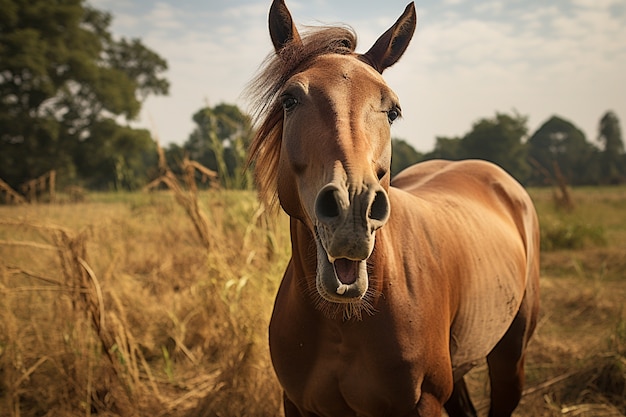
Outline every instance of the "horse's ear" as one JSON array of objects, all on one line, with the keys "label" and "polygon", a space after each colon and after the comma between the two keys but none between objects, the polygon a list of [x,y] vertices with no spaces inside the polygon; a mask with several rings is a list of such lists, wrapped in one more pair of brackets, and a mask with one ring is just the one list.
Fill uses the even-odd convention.
[{"label": "horse's ear", "polygon": [[301,38],[296,28],[291,15],[285,4],[284,0],[274,0],[269,11],[269,26],[270,36],[276,52],[278,53],[282,50],[284,46],[290,42],[301,43]]},{"label": "horse's ear", "polygon": [[397,62],[407,48],[416,28],[417,18],[414,4],[412,1],[405,9],[403,13],[393,26],[380,36],[373,46],[364,54],[360,58],[372,66],[380,73]]}]

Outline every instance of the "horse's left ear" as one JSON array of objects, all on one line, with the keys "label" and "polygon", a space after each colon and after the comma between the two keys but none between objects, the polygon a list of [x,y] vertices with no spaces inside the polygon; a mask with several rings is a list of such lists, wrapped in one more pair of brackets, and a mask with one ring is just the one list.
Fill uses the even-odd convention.
[{"label": "horse's left ear", "polygon": [[278,53],[290,42],[301,43],[301,39],[294,23],[291,15],[285,4],[284,0],[274,0],[270,8],[269,17],[268,21],[269,25],[270,36],[276,52]]},{"label": "horse's left ear", "polygon": [[360,58],[373,67],[380,73],[397,62],[407,48],[416,28],[417,18],[414,2],[410,2],[405,9],[403,13],[393,26],[380,36],[373,46],[364,54]]}]

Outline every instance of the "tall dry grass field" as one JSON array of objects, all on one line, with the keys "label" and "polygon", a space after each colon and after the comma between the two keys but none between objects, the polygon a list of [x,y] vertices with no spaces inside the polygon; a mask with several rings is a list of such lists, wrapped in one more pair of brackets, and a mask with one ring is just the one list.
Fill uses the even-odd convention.
[{"label": "tall dry grass field", "polygon": [[89,196],[88,201],[80,204],[0,207],[0,416],[61,416],[118,415],[122,416],[245,415],[277,415],[281,396],[268,361],[266,330],[277,283],[288,258],[289,237],[284,218],[268,220],[259,209],[253,194],[215,191],[200,194],[199,201],[210,229],[211,250],[207,250],[187,215],[169,193]]},{"label": "tall dry grass field", "polygon": [[[85,202],[65,205],[0,206],[0,416],[280,416],[280,391],[271,368],[267,347],[267,327],[276,290],[289,256],[288,226],[285,217],[269,218],[261,211],[252,192],[208,191],[199,194],[198,203],[209,229],[209,243],[199,233],[188,213],[169,192],[89,195]],[[626,414],[626,188],[573,190],[575,208],[571,213],[556,208],[550,190],[533,190],[544,231],[542,263],[542,314],[527,362],[528,390],[516,415],[521,416],[620,416]],[[470,374],[469,381],[478,409],[485,415],[487,386],[484,364]]]}]

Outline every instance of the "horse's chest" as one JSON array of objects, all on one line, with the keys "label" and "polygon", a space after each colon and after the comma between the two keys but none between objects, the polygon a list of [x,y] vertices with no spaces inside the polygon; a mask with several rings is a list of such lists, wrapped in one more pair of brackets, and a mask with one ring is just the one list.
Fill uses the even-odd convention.
[{"label": "horse's chest", "polygon": [[354,415],[363,416],[404,415],[414,408],[420,397],[420,388],[423,377],[416,363],[409,361],[398,347],[383,341],[362,340],[362,343],[347,342],[339,338],[325,337],[324,340],[310,341],[316,345],[313,354],[309,356],[275,358],[275,362],[282,361],[278,368],[286,369],[291,376],[294,369],[299,369],[300,378],[283,380],[288,396],[308,411],[321,415],[334,416],[345,416]]},{"label": "horse's chest", "polygon": [[400,356],[388,353],[383,355],[368,355],[358,356],[352,361],[346,358],[346,365],[337,371],[337,385],[339,391],[351,409],[360,411],[360,415],[404,415],[414,408],[419,399],[422,375],[416,364],[405,360]]}]

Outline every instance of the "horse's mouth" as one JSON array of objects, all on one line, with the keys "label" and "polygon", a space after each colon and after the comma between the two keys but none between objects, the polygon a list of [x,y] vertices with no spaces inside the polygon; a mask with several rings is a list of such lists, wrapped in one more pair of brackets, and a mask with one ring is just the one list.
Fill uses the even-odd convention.
[{"label": "horse's mouth", "polygon": [[362,298],[367,291],[368,285],[367,260],[353,260],[345,258],[330,258],[323,247],[319,239],[317,241],[317,261],[316,286],[319,293],[322,297],[328,301],[338,303],[349,303]]},{"label": "horse's mouth", "polygon": [[359,272],[359,266],[361,261],[356,261],[345,258],[337,258],[332,264],[337,278],[342,284],[347,285],[351,285],[357,280]]}]

